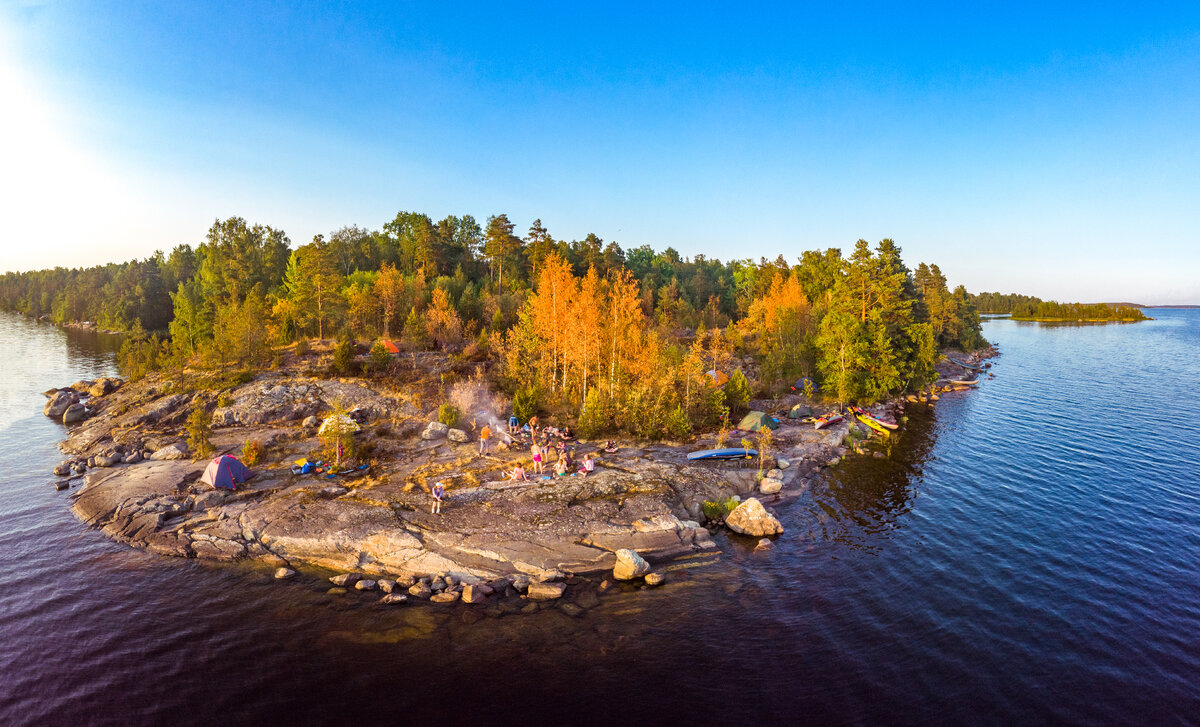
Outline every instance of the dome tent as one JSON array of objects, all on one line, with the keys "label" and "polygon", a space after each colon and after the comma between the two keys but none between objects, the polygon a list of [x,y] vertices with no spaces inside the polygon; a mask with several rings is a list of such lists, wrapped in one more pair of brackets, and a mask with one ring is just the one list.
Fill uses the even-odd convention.
[{"label": "dome tent", "polygon": [[237,485],[248,480],[253,474],[242,462],[232,455],[221,455],[211,460],[201,478],[202,481],[216,488],[235,490]]},{"label": "dome tent", "polygon": [[760,431],[762,427],[767,427],[773,430],[777,428],[779,424],[775,419],[760,411],[751,411],[742,419],[738,425],[738,429],[754,432]]}]

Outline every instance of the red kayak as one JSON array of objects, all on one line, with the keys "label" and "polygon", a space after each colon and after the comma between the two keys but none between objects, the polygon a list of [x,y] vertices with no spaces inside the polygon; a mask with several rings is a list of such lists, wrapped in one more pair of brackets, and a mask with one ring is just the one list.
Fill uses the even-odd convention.
[{"label": "red kayak", "polygon": [[844,420],[844,416],[837,412],[831,412],[815,420],[815,429],[819,430],[837,422]]}]

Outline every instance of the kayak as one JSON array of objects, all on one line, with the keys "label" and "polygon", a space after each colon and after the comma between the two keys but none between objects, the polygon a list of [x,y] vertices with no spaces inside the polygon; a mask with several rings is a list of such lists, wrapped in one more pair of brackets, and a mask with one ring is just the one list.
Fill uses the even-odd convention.
[{"label": "kayak", "polygon": [[871,414],[860,407],[852,406],[851,410],[860,421],[872,428],[883,433],[898,429],[898,424],[881,419]]},{"label": "kayak", "polygon": [[834,411],[815,420],[814,428],[819,430],[834,423],[841,422],[845,417],[841,414]]},{"label": "kayak", "polygon": [[686,458],[690,461],[705,460],[727,460],[749,458],[757,456],[757,451],[753,449],[739,448],[725,448],[721,449],[702,450],[689,453]]},{"label": "kayak", "polygon": [[950,380],[949,383],[954,386],[964,386],[973,387],[978,385],[979,381],[977,380]]},{"label": "kayak", "polygon": [[972,364],[947,356],[947,360],[954,364],[967,369],[978,371],[983,371],[984,367]]}]

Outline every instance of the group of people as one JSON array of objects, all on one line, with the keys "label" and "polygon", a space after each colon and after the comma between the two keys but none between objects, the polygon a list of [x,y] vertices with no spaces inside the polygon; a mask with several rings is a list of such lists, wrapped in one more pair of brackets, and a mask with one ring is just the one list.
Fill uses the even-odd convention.
[{"label": "group of people", "polygon": [[[531,456],[534,472],[539,475],[544,473],[546,468],[555,456],[555,449],[548,444],[541,444],[535,439],[530,447]],[[557,449],[557,456],[553,469],[554,474],[558,476],[564,476],[576,467],[571,451],[566,448],[564,442],[559,442]],[[595,464],[591,453],[586,453],[579,465],[578,474],[586,476],[594,471]],[[510,474],[510,479],[525,479],[525,470],[519,463]]]},{"label": "group of people", "polygon": [[[575,437],[567,425],[560,428],[552,426],[540,427],[537,416],[532,417],[523,427],[516,416],[510,416],[508,423],[508,433],[514,436],[529,436],[532,465],[535,474],[542,475],[553,460],[553,475],[564,476],[574,470],[583,477],[591,474],[595,468],[595,461],[591,453],[586,453],[580,462],[576,463],[572,452],[566,444]],[[445,484],[438,480],[431,489],[432,505],[431,513],[440,514],[445,494]],[[505,472],[509,480],[528,480],[526,469],[519,460],[512,470]],[[485,425],[480,433],[480,455],[487,453],[492,435],[491,428]],[[609,453],[617,451],[615,443],[610,439],[602,450]],[[558,440],[553,445],[550,440]]]}]

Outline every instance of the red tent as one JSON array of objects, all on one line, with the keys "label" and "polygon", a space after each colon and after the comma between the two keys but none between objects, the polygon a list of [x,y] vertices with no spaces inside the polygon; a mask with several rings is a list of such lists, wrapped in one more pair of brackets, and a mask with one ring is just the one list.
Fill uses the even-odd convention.
[{"label": "red tent", "polygon": [[243,483],[253,475],[240,460],[230,455],[220,455],[210,462],[200,480],[217,488],[235,490],[237,484]]}]

